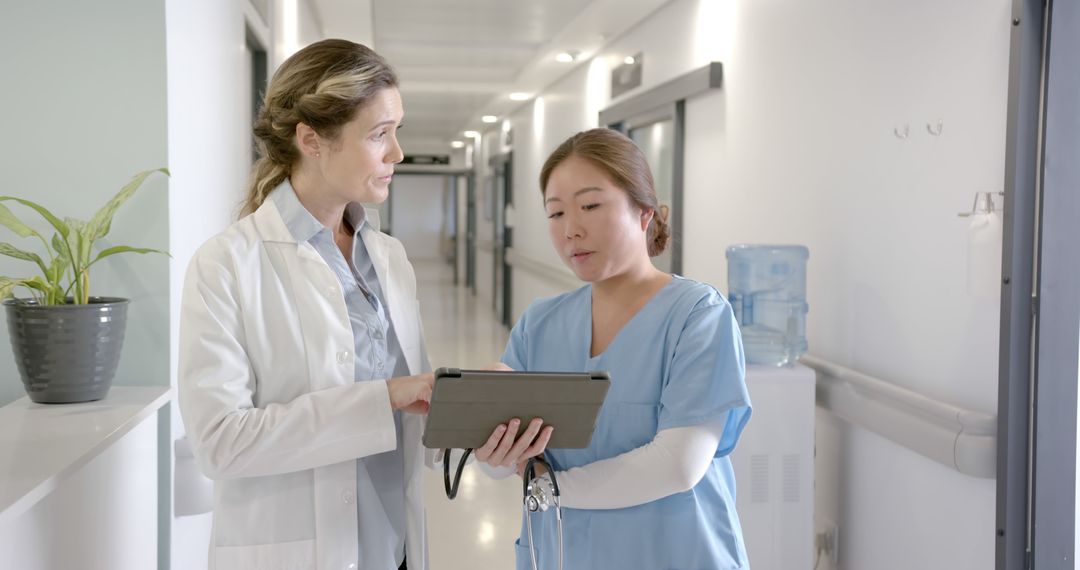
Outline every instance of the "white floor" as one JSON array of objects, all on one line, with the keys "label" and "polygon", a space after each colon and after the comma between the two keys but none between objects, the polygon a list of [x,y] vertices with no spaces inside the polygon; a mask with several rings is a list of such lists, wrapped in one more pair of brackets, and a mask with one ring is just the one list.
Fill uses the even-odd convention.
[{"label": "white floor", "polygon": [[[427,522],[430,546],[431,570],[513,569],[514,565],[514,542],[518,535],[521,519],[521,485],[516,477],[497,481],[489,478],[477,467],[469,465],[463,474],[457,499],[451,501],[446,498],[441,472],[426,472]],[[452,268],[438,262],[415,262],[421,310],[429,355],[434,367],[477,368],[498,360],[505,346],[509,332],[497,322],[489,302],[482,302],[464,289],[453,285]]]}]

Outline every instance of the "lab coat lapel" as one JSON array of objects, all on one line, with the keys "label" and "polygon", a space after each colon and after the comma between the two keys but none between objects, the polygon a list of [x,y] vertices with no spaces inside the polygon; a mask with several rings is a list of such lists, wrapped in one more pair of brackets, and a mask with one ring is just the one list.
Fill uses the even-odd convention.
[{"label": "lab coat lapel", "polygon": [[388,308],[403,353],[411,373],[419,375],[421,366],[418,317],[418,305],[414,295],[406,287],[405,281],[411,278],[404,252],[395,248],[391,238],[380,233],[377,228],[377,217],[374,224],[368,223],[362,228],[362,235],[378,277],[384,291]]},{"label": "lab coat lapel", "polygon": [[389,252],[380,234],[375,230],[365,229],[362,233],[364,241],[376,272],[379,282],[383,287],[392,315],[396,316],[397,302],[399,295],[391,274]]}]

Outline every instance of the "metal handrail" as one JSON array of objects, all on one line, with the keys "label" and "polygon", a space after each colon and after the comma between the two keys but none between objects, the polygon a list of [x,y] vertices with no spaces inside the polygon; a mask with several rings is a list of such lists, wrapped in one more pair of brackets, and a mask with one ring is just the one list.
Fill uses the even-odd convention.
[{"label": "metal handrail", "polygon": [[844,419],[962,473],[978,478],[992,478],[996,477],[997,419],[995,415],[963,408],[939,400],[808,354],[799,359],[818,373],[817,404]]}]

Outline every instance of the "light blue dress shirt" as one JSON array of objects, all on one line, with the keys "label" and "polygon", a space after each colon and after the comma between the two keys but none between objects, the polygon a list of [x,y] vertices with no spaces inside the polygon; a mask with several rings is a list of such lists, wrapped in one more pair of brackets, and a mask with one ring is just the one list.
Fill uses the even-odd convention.
[{"label": "light blue dress shirt", "polygon": [[[272,192],[271,196],[290,232],[297,241],[310,243],[335,273],[342,288],[354,336],[355,352],[355,380],[359,382],[410,375],[389,314],[384,293],[361,235],[361,229],[366,222],[366,213],[361,205],[353,203],[346,208],[345,217],[354,230],[352,256],[348,261],[334,242],[332,230],[323,226],[300,202],[287,179]],[[359,568],[397,570],[404,559],[404,543],[406,530],[405,483],[403,451],[400,446],[395,450],[357,460],[357,485]],[[402,441],[402,426],[400,412],[395,412],[394,418],[398,442]]]},{"label": "light blue dress shirt", "polygon": [[[617,456],[650,443],[659,430],[697,425],[722,419],[725,427],[711,464],[701,481],[688,491],[629,508],[602,510],[563,509],[566,570],[630,568],[638,569],[725,570],[749,568],[735,507],[735,478],[729,456],[752,412],[744,378],[744,358],[740,334],[729,303],[711,286],[677,276],[656,294],[618,333],[603,353],[591,357],[592,286],[554,297],[533,302],[515,326],[501,361],[517,370],[552,371],[609,371],[612,379],[590,446],[584,449],[548,449],[548,458],[557,472]],[[556,523],[554,510],[532,514],[538,566],[546,570],[557,568]],[[517,569],[531,568],[525,525],[517,546]]]}]

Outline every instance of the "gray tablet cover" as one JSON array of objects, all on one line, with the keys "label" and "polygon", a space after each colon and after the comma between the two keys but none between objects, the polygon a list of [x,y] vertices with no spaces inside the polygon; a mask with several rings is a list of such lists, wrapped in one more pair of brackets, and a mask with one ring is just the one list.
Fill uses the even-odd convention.
[{"label": "gray tablet cover", "polygon": [[548,448],[584,448],[589,445],[603,401],[610,386],[610,376],[605,372],[563,373],[484,371],[441,368],[434,373],[436,377],[426,427],[422,441],[426,448],[475,449],[485,444],[495,427],[514,418],[522,419],[518,434],[522,434],[531,418],[539,417],[554,428]]}]

